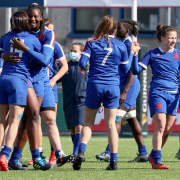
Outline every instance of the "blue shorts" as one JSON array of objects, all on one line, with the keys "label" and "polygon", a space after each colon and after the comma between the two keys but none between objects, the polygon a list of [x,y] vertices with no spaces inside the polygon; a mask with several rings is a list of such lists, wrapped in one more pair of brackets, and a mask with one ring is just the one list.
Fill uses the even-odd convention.
[{"label": "blue shorts", "polygon": [[57,83],[55,83],[54,87],[52,89],[55,100],[55,103],[58,103],[58,96],[57,87]]},{"label": "blue shorts", "polygon": [[100,84],[94,83],[88,83],[87,86],[87,92],[85,101],[85,105],[89,108],[94,109],[98,109],[100,106],[102,102],[105,108],[117,108],[119,107],[120,91],[119,86],[113,85]]},{"label": "blue shorts", "polygon": [[[128,109],[132,107],[136,107],[136,100],[140,91],[140,84],[138,78],[135,78],[132,84],[127,93],[126,99],[125,100],[123,104],[122,105]],[[120,92],[123,92],[123,89],[121,89]]]},{"label": "blue shorts", "polygon": [[70,129],[72,127],[77,127],[75,126],[80,125],[84,126],[84,103],[85,99],[84,98],[80,98],[78,99],[74,99],[74,100],[70,106],[69,107],[67,106],[65,111],[64,112],[66,124],[68,129]]},{"label": "blue shorts", "polygon": [[28,86],[27,82],[26,82],[20,78],[16,76],[10,75],[1,75],[0,78],[0,86],[1,84],[0,91],[0,104],[4,104],[21,105],[25,105],[26,107],[27,96],[27,92]]},{"label": "blue shorts", "polygon": [[150,89],[149,94],[149,102],[150,112],[151,118],[154,113],[164,113],[176,116],[179,103],[179,93],[177,94],[164,91],[155,89]]},{"label": "blue shorts", "polygon": [[33,87],[35,91],[37,97],[44,97],[44,90],[45,92],[44,85],[44,78],[40,79],[40,80],[36,82],[32,82]]},{"label": "blue shorts", "polygon": [[41,107],[41,108],[48,107],[54,107],[55,109],[55,101],[52,89],[50,85],[49,86],[49,82],[45,84],[44,87],[44,93],[42,102]]}]

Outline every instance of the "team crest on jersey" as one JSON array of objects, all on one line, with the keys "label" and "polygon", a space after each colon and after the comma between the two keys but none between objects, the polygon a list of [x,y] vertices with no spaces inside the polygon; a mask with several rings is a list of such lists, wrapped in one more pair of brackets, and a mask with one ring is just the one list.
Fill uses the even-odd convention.
[{"label": "team crest on jersey", "polygon": [[173,59],[174,58],[178,60],[179,59],[179,55],[177,53],[173,55]]},{"label": "team crest on jersey", "polygon": [[160,54],[157,54],[158,57],[161,57]]},{"label": "team crest on jersey", "polygon": [[30,87],[30,82],[28,82],[28,86]]},{"label": "team crest on jersey", "polygon": [[38,37],[39,40],[43,40],[44,36],[45,35],[42,35]]},{"label": "team crest on jersey", "polygon": [[156,105],[157,109],[162,109],[162,104],[160,103]]},{"label": "team crest on jersey", "polygon": [[79,72],[84,75],[85,75],[85,72],[81,71]]}]

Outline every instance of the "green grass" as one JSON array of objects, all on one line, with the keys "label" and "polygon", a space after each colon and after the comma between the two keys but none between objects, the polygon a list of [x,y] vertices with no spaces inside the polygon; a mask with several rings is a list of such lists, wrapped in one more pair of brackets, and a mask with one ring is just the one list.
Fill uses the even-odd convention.
[{"label": "green grass", "polygon": [[[180,161],[174,158],[178,150],[179,146],[178,136],[170,137],[167,142],[162,151],[163,156],[162,161],[165,164],[170,165],[170,170],[152,170],[150,163],[128,163],[127,161],[135,158],[138,151],[136,144],[133,138],[119,138],[118,159],[118,171],[106,171],[105,169],[108,165],[108,163],[96,160],[95,155],[104,151],[107,144],[107,137],[92,137],[92,138],[87,147],[87,150],[85,154],[86,158],[86,162],[82,164],[82,169],[79,171],[73,171],[72,164],[66,163],[63,167],[59,168],[56,165],[48,171],[35,171],[32,166],[29,166],[28,171],[20,171],[0,172],[0,179],[26,179],[30,180],[43,179],[53,179],[51,180],[60,179],[62,180],[67,179],[73,180],[78,179],[88,180],[99,179],[107,180],[115,179],[122,180],[122,179],[129,180],[135,179],[142,180],[154,180],[158,179],[159,180],[164,179],[168,180],[172,179],[174,180],[180,178]],[[61,140],[64,152],[67,154],[72,154],[72,142],[70,137],[61,137]],[[48,138],[44,136],[43,141],[44,152],[43,155],[49,158],[50,151],[50,147]],[[23,152],[23,161],[27,163],[31,159],[31,155],[27,144]],[[145,138],[145,143],[149,153],[152,148],[152,138]]]}]

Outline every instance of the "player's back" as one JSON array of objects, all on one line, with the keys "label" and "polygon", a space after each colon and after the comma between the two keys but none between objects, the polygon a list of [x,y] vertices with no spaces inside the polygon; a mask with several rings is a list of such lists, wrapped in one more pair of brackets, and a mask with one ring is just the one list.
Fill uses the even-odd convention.
[{"label": "player's back", "polygon": [[17,32],[12,31],[8,33],[1,38],[0,45],[1,50],[5,53],[13,52],[17,53],[15,55],[20,57],[20,61],[14,65],[11,64],[5,61],[4,62],[3,66],[3,70],[2,74],[8,74],[13,73],[14,75],[17,74],[20,76],[27,78],[29,77],[30,58],[24,53],[23,52],[23,51],[10,47],[11,46],[10,44],[11,38],[15,37],[19,39],[24,42],[25,45],[31,49],[35,50],[35,51],[39,52],[41,48],[41,46],[33,35],[30,35],[27,31]]},{"label": "player's back", "polygon": [[94,40],[90,41],[91,50],[90,61],[89,78],[88,82],[100,83],[107,84],[119,85],[119,76],[118,69],[120,62],[124,55],[127,51],[125,45],[121,42],[117,40],[112,36],[108,36],[110,37],[109,39],[111,43],[111,46],[110,46],[107,38],[103,36],[100,40],[96,41]]},{"label": "player's back", "polygon": [[[119,67],[120,81],[120,89],[124,89],[125,86],[128,78],[131,71],[131,69],[128,69],[130,70],[126,73],[122,73],[120,70],[120,69]],[[128,58],[129,57],[131,49],[131,45],[132,39],[129,35],[128,37],[122,40],[122,41],[125,45],[127,49],[128,54]],[[134,77],[137,78],[137,76]]]}]

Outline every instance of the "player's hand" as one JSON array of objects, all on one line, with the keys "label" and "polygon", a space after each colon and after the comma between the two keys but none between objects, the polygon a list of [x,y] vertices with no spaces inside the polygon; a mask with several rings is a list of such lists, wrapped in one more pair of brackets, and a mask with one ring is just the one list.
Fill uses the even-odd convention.
[{"label": "player's hand", "polygon": [[124,103],[125,99],[126,99],[127,93],[126,91],[123,91],[120,96],[120,104]]},{"label": "player's hand", "polygon": [[102,111],[104,111],[104,107],[102,102],[101,105]]},{"label": "player's hand", "polygon": [[11,47],[15,48],[19,50],[23,50],[21,51],[25,52],[29,49],[28,48],[24,43],[23,41],[15,37],[13,38],[12,38],[10,42],[11,46]]},{"label": "player's hand", "polygon": [[3,59],[13,65],[15,65],[16,62],[17,64],[20,60],[20,57],[18,56],[12,56],[17,53],[11,52],[9,53],[3,53],[2,58]]},{"label": "player's hand", "polygon": [[131,53],[132,53],[136,56],[141,48],[139,44],[140,43],[134,42],[132,42],[131,45]]},{"label": "player's hand", "polygon": [[49,85],[50,83],[51,88],[53,88],[56,82],[53,78],[51,79]]}]

